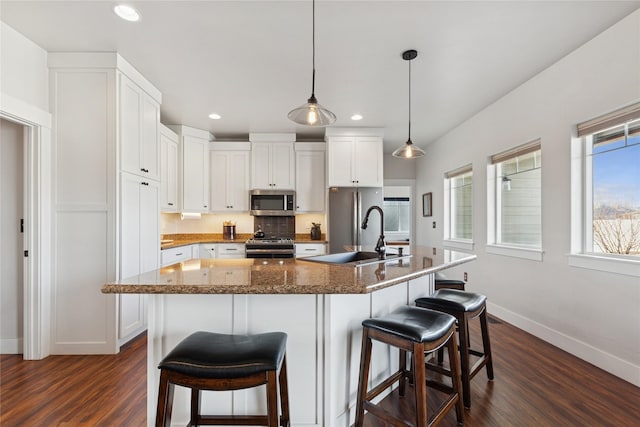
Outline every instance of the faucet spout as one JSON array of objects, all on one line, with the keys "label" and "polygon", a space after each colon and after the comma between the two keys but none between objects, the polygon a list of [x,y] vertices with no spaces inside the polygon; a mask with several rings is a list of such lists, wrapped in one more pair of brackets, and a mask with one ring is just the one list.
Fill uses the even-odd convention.
[{"label": "faucet spout", "polygon": [[376,205],[372,205],[367,211],[363,220],[361,228],[366,229],[368,225],[369,216],[372,211],[375,210],[380,214],[380,234],[378,239],[374,250],[378,253],[379,259],[385,259],[386,255],[386,246],[384,232],[384,213],[382,209]]}]

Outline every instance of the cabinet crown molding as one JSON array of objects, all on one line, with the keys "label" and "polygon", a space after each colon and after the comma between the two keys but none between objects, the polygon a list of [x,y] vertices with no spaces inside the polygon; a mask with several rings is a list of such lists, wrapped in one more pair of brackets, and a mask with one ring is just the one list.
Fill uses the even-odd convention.
[{"label": "cabinet crown molding", "polygon": [[325,140],[331,137],[352,136],[360,136],[377,137],[384,138],[384,128],[367,128],[363,127],[361,128],[339,127],[327,127],[325,131]]},{"label": "cabinet crown molding", "polygon": [[210,145],[210,150],[215,151],[251,151],[251,143],[247,141],[213,141]]},{"label": "cabinet crown molding", "polygon": [[296,133],[249,133],[249,141],[252,142],[295,142],[296,138]]}]

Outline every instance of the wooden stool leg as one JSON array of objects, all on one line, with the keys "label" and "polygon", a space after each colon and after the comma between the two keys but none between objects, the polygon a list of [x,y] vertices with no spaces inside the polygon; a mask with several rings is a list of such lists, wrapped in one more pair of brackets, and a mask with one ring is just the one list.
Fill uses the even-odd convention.
[{"label": "wooden stool leg", "polygon": [[267,372],[267,382],[266,386],[267,392],[267,411],[268,427],[278,427],[278,388],[276,370],[272,370]]},{"label": "wooden stool leg", "polygon": [[407,377],[406,354],[405,350],[399,349],[399,371],[403,372],[402,376],[399,383],[399,395],[404,397],[405,393],[405,384]]},{"label": "wooden stool leg", "polygon": [[457,394],[456,411],[457,424],[462,425],[464,421],[464,410],[461,395],[462,386],[461,382],[460,367],[459,361],[457,340],[456,340],[455,334],[449,339],[448,346],[448,350],[452,384],[453,392]]},{"label": "wooden stool leg", "polygon": [[413,348],[413,356],[414,388],[415,395],[416,415],[415,427],[427,427],[427,404],[426,397],[427,393],[426,386],[426,376],[424,358],[424,345],[421,343],[414,343]]},{"label": "wooden stool leg", "polygon": [[366,399],[369,373],[369,368],[371,357],[372,342],[368,334],[369,329],[365,327],[363,333],[361,351],[361,358],[359,374],[359,379],[357,397],[355,424],[356,427],[363,427],[364,421],[364,403]]},{"label": "wooden stool leg", "polygon": [[173,402],[174,386],[168,379],[168,372],[164,370],[161,371],[158,398],[156,420],[156,427],[170,427],[171,422],[172,406]]},{"label": "wooden stool leg", "polygon": [[281,408],[282,413],[281,418],[281,427],[290,427],[289,399],[288,394],[288,384],[286,362],[286,354],[283,359],[282,365],[280,370],[279,379],[280,394]]},{"label": "wooden stool leg", "polygon": [[486,366],[487,375],[490,380],[494,379],[493,365],[492,361],[493,361],[492,355],[488,328],[486,306],[480,315],[480,321],[482,337],[483,345],[483,349],[484,357],[487,359]]},{"label": "wooden stool leg", "polygon": [[197,426],[199,422],[200,411],[201,397],[201,391],[195,388],[191,388],[191,406],[190,423],[188,427]]},{"label": "wooden stool leg", "polygon": [[467,320],[466,315],[462,314],[458,319],[459,346],[460,352],[460,359],[461,375],[463,396],[463,400],[465,408],[470,408],[471,399],[470,394],[470,366],[468,341],[469,343]]}]

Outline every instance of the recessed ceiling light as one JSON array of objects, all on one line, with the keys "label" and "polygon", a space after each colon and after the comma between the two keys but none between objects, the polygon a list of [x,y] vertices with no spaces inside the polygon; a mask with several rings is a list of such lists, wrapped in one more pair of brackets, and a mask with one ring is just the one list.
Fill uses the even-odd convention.
[{"label": "recessed ceiling light", "polygon": [[363,116],[359,114],[355,114],[351,116],[351,120],[356,121],[362,120],[363,118]]},{"label": "recessed ceiling light", "polygon": [[128,21],[132,22],[136,22],[140,20],[140,14],[136,9],[129,5],[119,4],[114,7],[114,12],[121,18]]},{"label": "recessed ceiling light", "polygon": [[215,113],[210,113],[208,117],[211,119],[217,120],[222,118],[221,117],[220,115]]}]

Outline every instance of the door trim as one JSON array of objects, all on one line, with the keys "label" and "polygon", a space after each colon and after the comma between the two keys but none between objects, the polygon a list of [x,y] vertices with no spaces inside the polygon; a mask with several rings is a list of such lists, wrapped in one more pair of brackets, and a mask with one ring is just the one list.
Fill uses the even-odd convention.
[{"label": "door trim", "polygon": [[0,92],[0,118],[24,126],[24,212],[25,225],[24,232],[24,249],[30,252],[24,259],[23,359],[28,360],[37,360],[50,355],[50,324],[51,260],[51,189],[50,185],[51,169],[51,128],[52,118],[51,113]]}]

